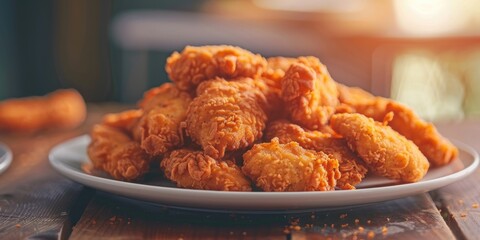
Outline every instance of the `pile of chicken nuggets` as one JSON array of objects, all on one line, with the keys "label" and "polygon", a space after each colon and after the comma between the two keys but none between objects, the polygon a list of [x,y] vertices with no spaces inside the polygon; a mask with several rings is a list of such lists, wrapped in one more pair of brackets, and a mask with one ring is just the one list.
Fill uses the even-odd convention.
[{"label": "pile of chicken nuggets", "polygon": [[138,103],[138,108],[119,113],[107,114],[101,123],[94,126],[91,132],[91,142],[88,147],[88,154],[95,168],[105,171],[116,179],[126,181],[142,181],[145,174],[159,167],[166,178],[183,188],[228,191],[314,191],[351,190],[364,179],[368,172],[401,182],[416,182],[424,177],[429,168],[445,165],[457,158],[458,150],[454,145],[440,135],[433,125],[420,119],[411,109],[390,99],[375,96],[359,88],[349,87],[334,81],[323,64],[316,58],[311,56],[294,58],[275,57],[265,58],[258,54],[233,46],[188,46],[181,52],[175,52],[167,59],[166,70],[171,81],[147,91]]}]

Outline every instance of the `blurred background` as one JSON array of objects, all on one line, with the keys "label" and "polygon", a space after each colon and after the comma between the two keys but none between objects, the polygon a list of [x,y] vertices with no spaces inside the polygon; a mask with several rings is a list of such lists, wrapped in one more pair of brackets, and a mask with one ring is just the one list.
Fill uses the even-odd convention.
[{"label": "blurred background", "polygon": [[391,97],[414,108],[425,119],[433,121],[480,117],[480,2],[476,0],[393,0],[389,1],[371,0],[225,0],[221,1],[201,0],[164,1],[146,0],[133,1],[121,0],[100,1],[94,0],[73,1],[51,0],[2,0],[0,4],[0,100],[11,98],[45,94],[59,88],[75,88],[90,102],[110,102],[135,103],[145,90],[168,80],[164,68],[166,58],[175,50],[180,51],[186,45],[225,44],[236,45],[266,56],[287,56],[312,55],[320,58],[336,81],[352,86],[357,86],[381,96]]}]

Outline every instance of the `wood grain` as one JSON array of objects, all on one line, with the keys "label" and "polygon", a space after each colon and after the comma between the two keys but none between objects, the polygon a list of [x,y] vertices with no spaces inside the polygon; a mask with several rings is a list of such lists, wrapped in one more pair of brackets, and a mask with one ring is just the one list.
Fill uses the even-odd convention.
[{"label": "wood grain", "polygon": [[441,239],[454,239],[454,236],[440,215],[433,202],[427,194],[419,195],[386,202],[363,206],[341,209],[330,211],[316,212],[309,215],[300,217],[295,225],[301,226],[296,230],[292,228],[292,238],[297,239],[374,239]]},{"label": "wood grain", "polygon": [[0,177],[0,239],[21,239],[25,238],[58,239],[61,235],[62,228],[68,225],[71,220],[75,218],[72,213],[79,208],[86,199],[79,201],[79,196],[89,196],[82,191],[83,187],[57,174],[48,163],[48,153],[52,147],[68,139],[85,133],[89,130],[93,123],[99,121],[100,117],[107,111],[114,111],[119,109],[118,105],[106,105],[102,106],[89,106],[89,112],[87,122],[82,126],[74,130],[41,132],[34,135],[0,134],[0,141],[6,144],[13,150],[13,160],[11,165]]},{"label": "wood grain", "polygon": [[99,192],[92,200],[86,209],[84,214],[72,232],[71,239],[240,239],[285,239],[287,235],[282,231],[289,220],[285,215],[254,215],[202,212],[168,208],[128,199],[122,198],[109,194]]},{"label": "wood grain", "polygon": [[[465,179],[435,191],[430,192],[435,202],[442,211],[442,215],[447,223],[453,231],[458,239],[477,239],[480,234],[480,176],[480,169],[477,169],[472,175]],[[459,140],[475,148],[477,152],[480,150],[480,141],[477,139],[480,134],[480,127],[477,121],[465,121],[461,123],[437,124],[441,132],[446,136],[450,138]]]}]

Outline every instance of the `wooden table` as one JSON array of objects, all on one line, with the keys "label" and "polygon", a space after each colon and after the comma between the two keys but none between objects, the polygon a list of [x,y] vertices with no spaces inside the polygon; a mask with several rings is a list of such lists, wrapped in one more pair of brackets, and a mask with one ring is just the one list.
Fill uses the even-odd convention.
[{"label": "wooden table", "polygon": [[[432,192],[380,203],[329,210],[322,210],[297,214],[235,214],[194,211],[162,207],[101,192],[81,185],[64,178],[53,170],[48,162],[48,152],[55,145],[70,138],[86,133],[93,123],[98,121],[104,113],[119,111],[126,106],[108,105],[89,105],[89,118],[81,128],[60,132],[46,132],[32,136],[28,135],[21,136],[1,134],[0,141],[6,143],[12,149],[14,157],[12,165],[0,177],[0,239],[204,239],[392,239],[478,239],[480,235],[480,179],[479,170],[466,179]],[[464,122],[437,125],[444,135],[460,140],[480,150],[480,126],[478,121],[462,121]]]}]

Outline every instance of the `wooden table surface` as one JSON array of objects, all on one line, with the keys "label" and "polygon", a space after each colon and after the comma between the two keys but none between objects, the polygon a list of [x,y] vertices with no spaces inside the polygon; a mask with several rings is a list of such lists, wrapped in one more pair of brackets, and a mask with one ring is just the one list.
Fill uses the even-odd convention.
[{"label": "wooden table surface", "polygon": [[[163,207],[121,197],[86,187],[69,180],[55,172],[48,163],[48,153],[52,147],[70,138],[84,134],[105,112],[115,112],[127,107],[113,104],[89,105],[89,116],[85,124],[78,129],[60,132],[52,131],[34,135],[16,135],[0,134],[0,142],[6,143],[13,151],[13,163],[0,177],[0,239],[212,239],[422,239],[478,239],[480,235],[480,180],[479,169],[468,178],[432,192],[374,204],[293,214],[248,214],[216,213]],[[436,125],[445,136],[463,141],[480,151],[480,121],[461,121],[463,122]]]}]

